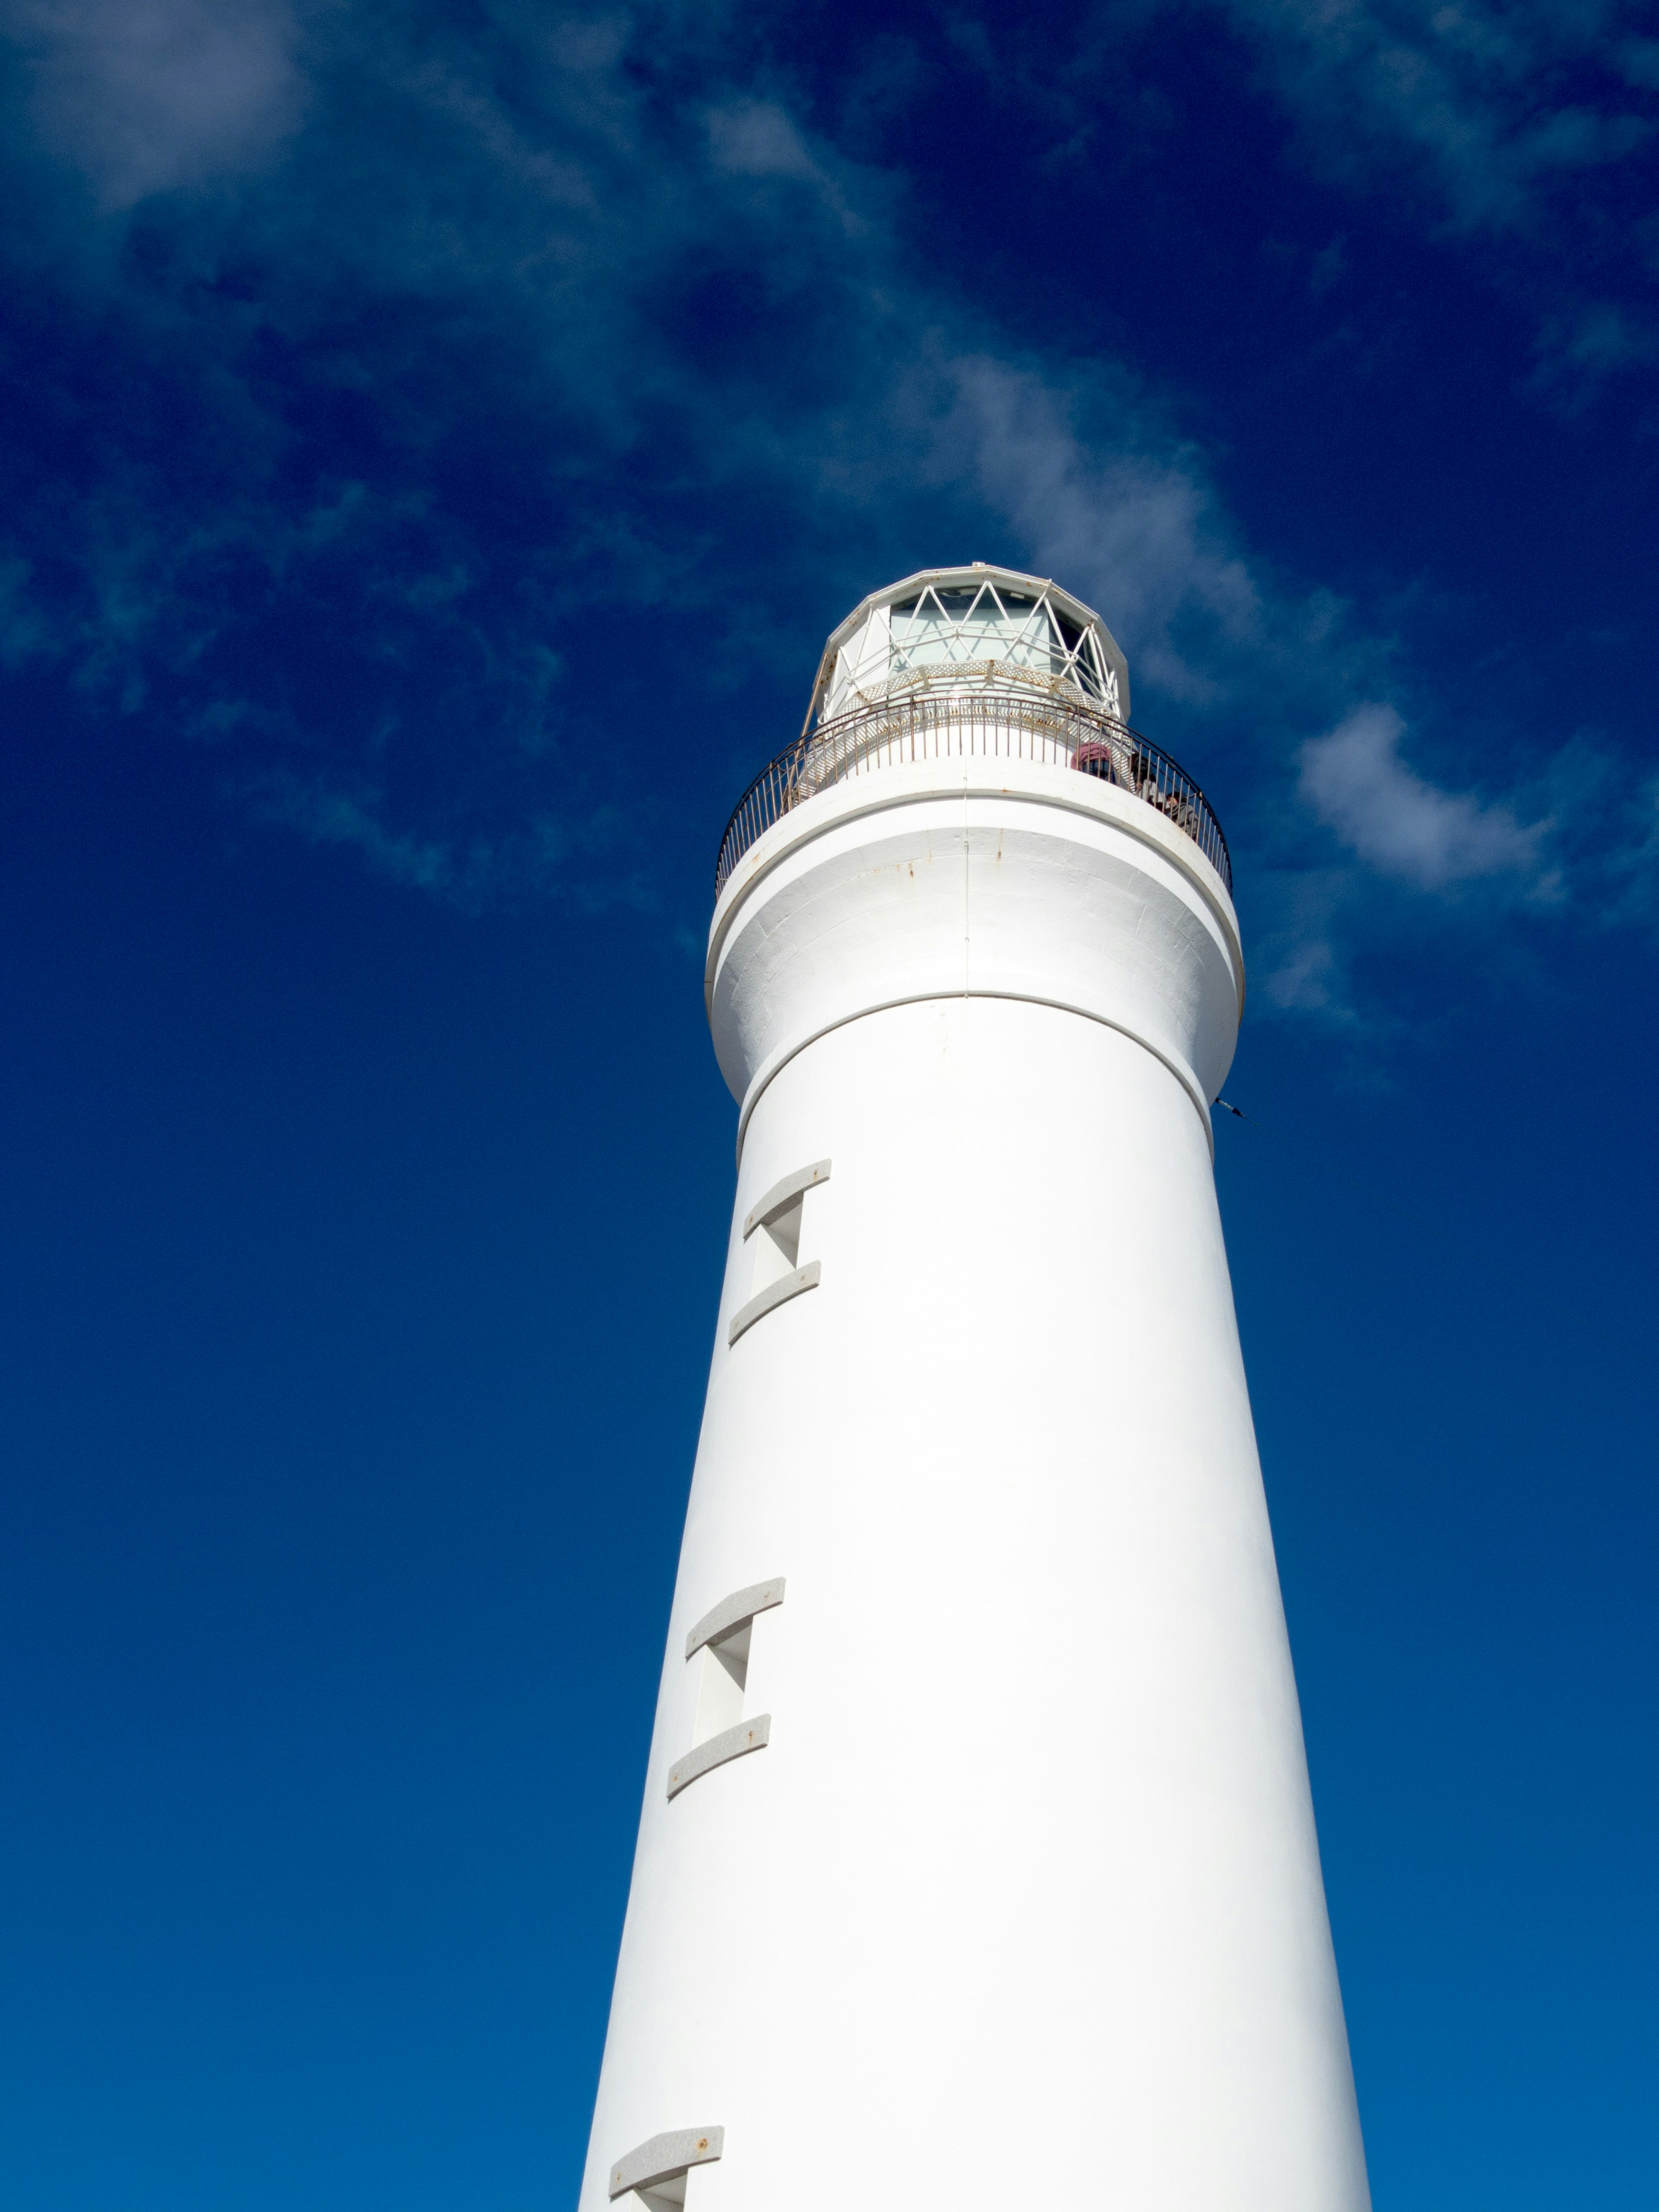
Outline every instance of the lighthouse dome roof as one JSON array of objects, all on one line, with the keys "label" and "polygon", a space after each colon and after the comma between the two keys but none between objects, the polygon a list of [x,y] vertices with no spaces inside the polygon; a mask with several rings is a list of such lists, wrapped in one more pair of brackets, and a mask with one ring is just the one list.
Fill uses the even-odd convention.
[{"label": "lighthouse dome roof", "polygon": [[1097,613],[1052,581],[989,563],[920,571],[867,596],[830,634],[819,666],[807,715],[808,726],[896,692],[988,682],[1059,690],[1120,720],[1130,711],[1126,656]]}]

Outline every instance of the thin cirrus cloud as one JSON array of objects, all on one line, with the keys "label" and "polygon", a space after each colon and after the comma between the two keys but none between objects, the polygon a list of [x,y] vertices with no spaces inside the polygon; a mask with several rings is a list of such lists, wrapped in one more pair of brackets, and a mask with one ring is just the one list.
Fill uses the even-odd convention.
[{"label": "thin cirrus cloud", "polygon": [[1652,83],[1645,41],[1620,35],[1639,27],[1639,10],[1618,0],[1537,0],[1518,8],[1416,0],[1386,9],[1358,0],[1310,8],[1298,0],[1218,0],[1224,11],[1262,53],[1273,82],[1323,161],[1362,179],[1388,150],[1415,166],[1455,226],[1471,230],[1522,229],[1541,215],[1553,181],[1564,175],[1621,164],[1651,142],[1656,124],[1642,94]]},{"label": "thin cirrus cloud", "polygon": [[[270,285],[289,329],[335,309],[349,286],[362,297],[471,303],[500,361],[535,360],[565,410],[565,435],[624,453],[653,409],[671,410],[683,472],[690,484],[748,480],[749,495],[785,507],[825,503],[866,527],[872,510],[902,503],[919,481],[980,510],[1030,549],[1028,558],[1075,575],[1133,641],[1147,676],[1191,700],[1232,689],[1223,664],[1282,623],[1281,599],[1263,590],[1234,543],[1200,461],[1162,427],[1134,380],[1101,364],[1037,363],[998,352],[994,332],[907,265],[884,215],[889,182],[812,140],[776,100],[732,99],[707,109],[702,156],[696,144],[653,143],[625,76],[623,50],[590,40],[544,66],[540,143],[528,126],[463,67],[410,72],[387,56],[380,89],[426,127],[426,158],[386,163],[378,189],[352,195],[355,222],[332,226],[319,203],[341,150],[321,133],[306,134],[270,185],[263,234],[279,248]],[[76,639],[105,630],[104,660],[191,625],[189,556],[264,558],[280,582],[350,544],[357,567],[382,604],[399,599],[381,563],[363,564],[377,523],[387,561],[416,559],[423,572],[483,574],[445,541],[448,518],[408,487],[336,487],[301,510],[272,514],[252,481],[215,502],[190,531],[153,539],[120,526],[118,471],[103,486],[82,568],[94,588]],[[842,325],[830,387],[794,396],[787,376],[733,405],[728,377],[641,320],[679,266],[723,253],[747,276],[811,264]],[[630,589],[653,565],[638,533],[579,519],[591,565],[614,537]],[[219,331],[183,327],[180,349],[212,362],[222,380],[240,379]],[[33,610],[15,605],[12,636],[38,643],[43,633]],[[107,578],[119,574],[129,610],[112,627]],[[240,398],[265,443],[278,447],[283,430]],[[667,550],[659,564],[682,590],[692,580]],[[398,527],[418,540],[397,556],[389,546]],[[366,360],[347,364],[355,380],[373,374]],[[566,128],[574,94],[583,128]]]},{"label": "thin cirrus cloud", "polygon": [[1306,805],[1370,867],[1427,892],[1446,892],[1477,883],[1505,883],[1538,897],[1559,896],[1560,875],[1543,857],[1550,825],[1547,819],[1524,824],[1509,803],[1484,803],[1471,793],[1448,791],[1427,781],[1400,757],[1405,726],[1397,711],[1385,704],[1359,706],[1329,733],[1301,747],[1298,789]]},{"label": "thin cirrus cloud", "polygon": [[281,0],[9,0],[0,15],[0,29],[23,57],[33,82],[34,110],[44,137],[86,171],[106,208],[127,209],[150,193],[198,183],[263,159],[295,128],[303,108],[304,84],[294,58],[298,26]]},{"label": "thin cirrus cloud", "polygon": [[1105,608],[1135,645],[1138,672],[1176,697],[1206,704],[1230,692],[1274,628],[1294,617],[1252,573],[1197,459],[1160,439],[1133,391],[1121,386],[1112,396],[1119,436],[1096,443],[1079,429],[1060,378],[980,355],[951,363],[954,401],[944,420],[940,444],[967,471],[987,506],[1016,532],[1043,573],[1060,574]]},{"label": "thin cirrus cloud", "polygon": [[[275,467],[298,435],[278,392],[244,362],[242,307],[193,283],[158,299],[111,261],[109,312],[130,311],[167,351],[159,410],[190,390],[201,428],[111,459],[67,521],[60,503],[13,513],[4,643],[16,658],[57,659],[133,709],[163,693],[176,723],[235,753],[234,779],[254,811],[416,890],[476,905],[495,896],[585,896],[610,794],[568,787],[562,623],[649,603],[714,615],[749,602],[775,629],[828,553],[866,590],[893,544],[962,532],[1081,590],[1119,630],[1138,681],[1230,750],[1258,805],[1231,824],[1275,931],[1271,1003],[1328,1014],[1342,1009],[1343,939],[1364,931],[1368,877],[1429,894],[1548,890],[1541,835],[1510,805],[1441,789],[1404,762],[1393,708],[1349,709],[1393,688],[1394,648],[1319,585],[1281,575],[1246,542],[1197,450],[1127,366],[1038,355],[915,262],[893,215],[903,179],[854,162],[775,95],[725,79],[688,130],[655,121],[622,22],[533,26],[509,102],[481,49],[399,44],[383,21],[306,49],[282,10],[145,0],[95,54],[98,9],[38,4],[28,18],[46,137],[99,184],[112,223],[135,197],[188,244],[191,271],[258,252],[264,318],[324,386],[376,398],[372,483]],[[532,519],[504,542],[428,461],[487,405]],[[754,338],[784,348],[776,365],[695,345],[681,301],[688,268],[795,303]],[[34,583],[78,544],[79,584],[46,597]],[[249,607],[301,647],[259,660]],[[416,380],[403,337],[380,351],[377,326],[426,332]],[[240,180],[222,206],[190,190],[216,167]],[[212,476],[219,450],[240,457],[234,486]],[[672,499],[637,500],[641,479],[672,485]]]},{"label": "thin cirrus cloud", "polygon": [[1248,46],[1297,131],[1305,161],[1324,175],[1462,255],[1475,280],[1508,293],[1535,325],[1535,369],[1522,388],[1555,410],[1577,415],[1659,351],[1659,327],[1652,310],[1652,163],[1659,137],[1659,42],[1638,34],[1652,20],[1640,0],[1533,0],[1521,6],[1414,0],[1385,7],[1358,0],[1310,8],[1300,0],[1212,0]]}]

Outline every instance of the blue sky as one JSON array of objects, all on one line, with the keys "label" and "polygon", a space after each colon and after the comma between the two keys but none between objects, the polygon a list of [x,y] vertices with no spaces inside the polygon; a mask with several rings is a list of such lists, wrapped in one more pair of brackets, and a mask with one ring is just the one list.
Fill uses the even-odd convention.
[{"label": "blue sky", "polygon": [[27,2212],[525,2208],[574,2199],[599,2051],[730,1203],[733,1118],[703,1031],[699,972],[718,835],[744,783],[797,729],[823,635],[864,592],[923,564],[982,557],[1053,575],[1100,609],[1129,654],[1136,720],[1205,785],[1232,845],[1251,990],[1218,1169],[1296,1658],[1375,2196],[1389,2212],[1650,2206],[1656,2195],[1653,1104],[1659,781],[1652,707],[1659,461],[1659,18],[1638,6],[1220,0],[1077,7],[372,5],[335,0],[3,0],[0,925],[0,2163]]}]

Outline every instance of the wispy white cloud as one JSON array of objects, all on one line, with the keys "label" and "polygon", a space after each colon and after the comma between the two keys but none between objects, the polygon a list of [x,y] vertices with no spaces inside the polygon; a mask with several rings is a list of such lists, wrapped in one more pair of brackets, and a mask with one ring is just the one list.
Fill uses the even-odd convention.
[{"label": "wispy white cloud", "polygon": [[[312,844],[352,848],[375,873],[397,884],[433,895],[470,911],[563,893],[592,911],[621,905],[649,911],[658,904],[658,890],[633,849],[635,825],[610,805],[568,819],[540,812],[495,831],[399,827],[390,818],[385,791],[361,781],[349,785],[336,775],[275,770],[245,783],[243,793],[257,815],[297,831]],[[571,861],[580,855],[601,861],[573,880]]]},{"label": "wispy white cloud", "polygon": [[784,180],[809,188],[822,207],[848,235],[857,238],[866,230],[866,219],[845,188],[841,173],[847,165],[817,156],[789,113],[775,101],[745,99],[711,106],[706,118],[710,159],[714,171],[733,179]]},{"label": "wispy white cloud", "polygon": [[823,182],[823,171],[810,152],[794,121],[775,101],[742,100],[709,109],[706,121],[714,167],[733,173],[755,176],[796,178],[816,184]]},{"label": "wispy white cloud", "polygon": [[57,659],[58,648],[52,623],[45,607],[29,593],[33,566],[27,559],[15,556],[0,561],[0,665],[15,671],[38,659]]},{"label": "wispy white cloud", "polygon": [[1654,356],[1650,278],[1655,257],[1635,216],[1651,198],[1650,170],[1659,140],[1659,40],[1632,34],[1652,25],[1644,0],[1207,0],[1257,53],[1261,76],[1292,120],[1304,162],[1379,211],[1465,256],[1471,279],[1509,295],[1538,328],[1536,370],[1520,387],[1558,412],[1579,413]]},{"label": "wispy white cloud", "polygon": [[1561,876],[1545,859],[1548,819],[1524,824],[1507,803],[1484,803],[1470,793],[1448,791],[1424,777],[1400,757],[1405,723],[1393,707],[1372,703],[1358,708],[1328,734],[1304,744],[1299,754],[1299,792],[1304,802],[1369,866],[1425,891],[1445,892],[1479,881],[1504,878],[1539,897],[1559,895]]},{"label": "wispy white cloud", "polygon": [[[1081,592],[1118,630],[1139,688],[1231,763],[1244,811],[1229,824],[1269,915],[1268,1004],[1334,1020],[1352,1016],[1351,955],[1377,884],[1435,906],[1556,896],[1548,822],[1515,800],[1443,789],[1404,759],[1396,708],[1353,703],[1403,696],[1395,648],[1316,580],[1285,575],[1251,543],[1172,410],[1121,363],[1042,357],[918,261],[894,212],[899,182],[853,161],[778,96],[736,85],[664,128],[637,81],[626,19],[532,25],[510,100],[479,51],[315,47],[311,100],[276,91],[296,62],[285,15],[228,14],[282,67],[229,76],[213,130],[160,131],[148,178],[183,179],[210,156],[241,161],[301,116],[278,174],[180,213],[192,272],[257,253],[269,275],[256,317],[201,283],[120,295],[155,343],[200,363],[210,436],[233,420],[240,475],[204,492],[182,446],[167,526],[158,529],[156,463],[112,469],[73,513],[55,507],[39,533],[79,584],[46,605],[24,539],[0,584],[0,653],[62,655],[87,682],[180,697],[179,720],[235,748],[252,804],[315,842],[351,849],[387,878],[463,903],[548,894],[646,902],[650,887],[605,840],[611,746],[562,744],[563,675],[600,635],[644,651],[643,609],[696,625],[704,688],[817,642],[794,635],[804,594],[822,595],[826,546],[859,592],[882,580],[890,547],[1015,559]],[[285,483],[295,434],[241,353],[250,324],[305,354],[308,387],[376,410],[392,459],[380,476]],[[508,418],[521,462],[488,498],[532,514],[509,544],[448,495],[458,422],[483,409]],[[270,696],[249,698],[242,654],[214,657],[236,576],[240,599],[291,643]],[[712,275],[727,287],[719,314],[738,345],[698,353],[665,305]],[[374,99],[379,137],[330,133],[331,105]],[[785,337],[743,313],[768,288],[798,302]],[[380,353],[355,317],[366,301],[399,338]],[[722,521],[728,509],[768,522],[759,550]]]},{"label": "wispy white cloud", "polygon": [[1595,301],[1546,319],[1534,343],[1534,367],[1528,383],[1532,391],[1570,415],[1582,412],[1598,395],[1612,375],[1659,360],[1659,329],[1650,309],[1627,307],[1610,301]]},{"label": "wispy white cloud", "polygon": [[[1389,150],[1413,165],[1453,225],[1470,230],[1514,230],[1536,217],[1553,176],[1620,163],[1651,142],[1656,119],[1620,102],[1621,90],[1644,83],[1642,42],[1625,46],[1626,68],[1616,68],[1620,25],[1638,12],[1615,0],[1543,0],[1502,8],[1474,0],[1399,0],[1386,7],[1372,0],[1218,0],[1227,15],[1263,53],[1266,66],[1322,162],[1333,170],[1363,178]],[[1585,65],[1606,76],[1601,105],[1587,104],[1581,84]]]},{"label": "wispy white cloud", "polygon": [[123,209],[153,193],[258,165],[296,127],[304,104],[304,83],[294,58],[299,27],[283,0],[5,0],[0,29],[25,55],[34,82],[37,115],[49,140],[89,175],[106,207]]},{"label": "wispy white cloud", "polygon": [[1080,435],[1064,381],[983,353],[951,361],[945,374],[955,398],[934,439],[934,466],[963,474],[1028,547],[1032,560],[1097,604],[1134,646],[1139,673],[1179,698],[1215,698],[1229,655],[1253,657],[1271,612],[1194,454],[1154,431],[1121,377],[1115,394],[1117,434]]},{"label": "wispy white cloud", "polygon": [[1257,882],[1250,959],[1251,1001],[1276,1016],[1315,1020],[1324,1025],[1353,1031],[1362,1028],[1350,970],[1350,956],[1357,934],[1354,926],[1355,880],[1350,867],[1316,865],[1264,872]]},{"label": "wispy white cloud", "polygon": [[389,827],[385,812],[385,793],[368,789],[346,790],[319,779],[304,781],[289,774],[274,773],[261,779],[252,793],[257,812],[298,830],[313,843],[349,846],[360,851],[378,872],[398,883],[428,891],[453,895],[463,871],[454,851],[442,840]]}]

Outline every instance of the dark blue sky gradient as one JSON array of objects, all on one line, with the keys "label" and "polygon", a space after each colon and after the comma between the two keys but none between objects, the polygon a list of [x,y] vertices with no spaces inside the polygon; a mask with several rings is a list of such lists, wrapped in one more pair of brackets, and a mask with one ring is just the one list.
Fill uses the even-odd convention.
[{"label": "dark blue sky gradient", "polygon": [[[1087,9],[396,6],[285,0],[3,0],[0,88],[0,659],[7,779],[0,819],[0,2195],[28,2212],[445,2212],[571,2203],[585,2146],[731,1198],[735,1111],[712,1065],[699,989],[716,841],[744,783],[797,729],[824,634],[864,592],[922,564],[979,556],[1052,574],[1100,608],[1129,654],[1136,720],[1204,783],[1231,842],[1252,981],[1217,1164],[1298,1676],[1378,2212],[1549,2212],[1656,2198],[1654,1165],[1659,793],[1651,699],[1659,463],[1659,27],[1636,6],[1231,0]],[[1096,1142],[1059,1102],[1044,1143]]]}]

